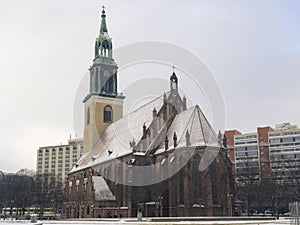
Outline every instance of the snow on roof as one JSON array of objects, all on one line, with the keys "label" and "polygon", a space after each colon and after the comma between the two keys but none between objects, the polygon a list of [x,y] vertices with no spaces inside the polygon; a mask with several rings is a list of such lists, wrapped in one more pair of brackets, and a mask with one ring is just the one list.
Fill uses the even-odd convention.
[{"label": "snow on roof", "polygon": [[[101,163],[118,158],[125,155],[131,154],[133,150],[129,143],[134,140],[137,144],[142,137],[143,133],[143,125],[144,123],[148,128],[153,120],[152,110],[156,108],[158,112],[163,106],[163,95],[157,98],[130,113],[126,116],[113,123],[108,126],[93,149],[84,154],[77,163],[77,167],[73,168],[70,173],[89,167],[95,166]],[[190,146],[194,147],[198,146],[219,148],[217,135],[202,112],[198,105],[197,105],[176,115],[171,125],[167,131],[167,134],[169,142],[169,150],[174,149],[173,136],[176,131],[177,139],[177,147],[175,148],[186,147],[187,142],[186,137],[187,129],[190,135]],[[165,148],[163,140],[155,154],[163,152]]]},{"label": "snow on roof", "polygon": [[[143,124],[149,126],[153,118],[152,110],[155,108],[158,110],[163,106],[163,96],[160,96],[130,113],[126,116],[113,123],[108,126],[93,149],[89,151],[82,156],[77,163],[78,166],[73,168],[71,171],[71,173],[82,169],[86,167],[94,165],[122,156],[132,153],[132,147],[128,144],[134,139],[136,143],[140,140],[143,134]],[[108,149],[112,153],[110,154],[108,153]]]},{"label": "snow on roof", "polygon": [[[190,136],[190,146],[205,146],[218,147],[218,139],[216,134],[201,110],[198,105],[196,105],[176,115],[170,127],[167,132],[169,143],[169,150],[174,148],[174,143],[173,138],[174,132],[176,132],[177,138],[177,148],[186,147],[186,133],[188,129]],[[160,144],[160,149],[164,149],[164,142]],[[162,151],[157,151],[160,152]]]},{"label": "snow on roof", "polygon": [[92,181],[94,186],[95,194],[95,198],[97,201],[106,200],[114,200],[116,199],[112,192],[110,190],[106,182],[102,176],[92,176]]}]

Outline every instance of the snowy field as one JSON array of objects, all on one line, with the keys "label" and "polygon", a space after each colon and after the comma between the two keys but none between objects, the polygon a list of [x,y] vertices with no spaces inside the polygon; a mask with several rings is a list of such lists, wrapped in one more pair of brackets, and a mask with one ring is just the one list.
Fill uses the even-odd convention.
[{"label": "snowy field", "polygon": [[205,224],[219,225],[217,224],[223,225],[227,225],[225,224],[232,225],[240,224],[259,225],[259,224],[266,225],[289,225],[290,223],[291,222],[287,219],[271,220],[240,220],[224,221],[220,220],[210,221],[184,221],[184,217],[182,221],[179,221],[181,220],[174,222],[149,222],[145,221],[141,222],[134,221],[134,219],[130,220],[131,219],[121,220],[100,220],[94,221],[92,220],[88,221],[84,220],[72,221],[39,221],[36,223],[31,223],[28,221],[14,221],[8,220],[4,221],[2,220],[0,221],[0,225],[7,225],[14,224],[19,225],[26,224],[30,225],[31,224],[39,225],[37,224],[50,225],[83,225],[98,224],[119,225],[123,224],[130,225],[136,225],[143,224],[147,225],[147,224],[151,225],[170,224],[168,225],[177,224],[202,224],[207,225]]}]

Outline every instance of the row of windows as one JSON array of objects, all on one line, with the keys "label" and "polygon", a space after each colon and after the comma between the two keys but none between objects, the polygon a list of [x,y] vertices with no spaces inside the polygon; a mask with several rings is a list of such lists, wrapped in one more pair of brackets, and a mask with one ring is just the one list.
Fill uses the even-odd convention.
[{"label": "row of windows", "polygon": [[250,144],[255,144],[258,142],[256,141],[245,141],[241,142],[235,142],[235,145],[239,145]]},{"label": "row of windows", "polygon": [[235,140],[250,139],[257,138],[257,135],[253,134],[254,135],[243,136],[239,137],[235,137]]},{"label": "row of windows", "polygon": [[282,149],[282,148],[271,149],[270,151],[271,153],[286,152],[300,151],[300,148],[296,148],[290,147],[291,148],[286,148]]},{"label": "row of windows", "polygon": [[241,168],[237,168],[236,170],[236,173],[240,175],[243,174],[247,174],[251,173],[252,174],[258,174],[259,172],[259,167],[257,166],[253,167],[244,168],[246,167]]},{"label": "row of windows", "polygon": [[282,159],[298,159],[300,158],[300,154],[283,154],[281,155],[273,155],[270,157],[272,161],[274,161]]},{"label": "row of windows", "polygon": [[[56,165],[51,165],[51,168],[50,165],[46,164],[48,165],[44,165],[45,170],[46,169],[48,168],[55,169],[56,167]],[[66,164],[65,167],[67,169],[69,169],[70,165],[71,164]],[[43,168],[41,164],[40,166],[39,164],[38,169],[42,169]],[[63,165],[58,165],[58,169],[59,167],[61,171],[62,166]]]},{"label": "row of windows", "polygon": [[238,152],[236,153],[236,157],[248,156],[253,157],[254,156],[258,156],[258,151],[250,151],[248,152]]},{"label": "row of windows", "polygon": [[276,171],[275,174],[277,176],[291,176],[300,175],[300,170],[286,170],[284,171],[280,170],[282,171]]},{"label": "row of windows", "polygon": [[237,147],[236,146],[235,151],[239,152],[240,151],[249,151],[258,150],[258,146],[246,146],[244,147]]},{"label": "row of windows", "polygon": [[287,131],[289,132],[275,133],[269,133],[270,138],[272,136],[278,136],[293,135],[300,134],[300,131]]},{"label": "row of windows", "polygon": [[[39,149],[38,153],[40,157],[41,156],[43,155],[43,149]],[[72,153],[77,152],[77,146],[75,145],[72,146],[73,151],[74,152]],[[66,153],[70,152],[70,148],[68,145],[66,148],[65,146],[65,151]],[[63,152],[64,148],[59,148],[59,154],[63,154]],[[46,155],[49,155],[50,150],[48,149],[46,149],[45,152]],[[56,153],[56,149],[52,149],[52,155]],[[80,149],[83,149],[83,145],[80,145]]]},{"label": "row of windows", "polygon": [[249,167],[258,167],[258,162],[256,161],[254,162],[248,162],[236,163],[236,167],[240,167],[244,168]]},{"label": "row of windows", "polygon": [[286,143],[300,141],[300,137],[286,137],[286,138],[270,139],[270,141],[268,142],[273,143]]},{"label": "row of windows", "polygon": [[244,162],[246,160],[257,160],[257,156],[249,157],[251,156],[244,156],[236,158],[236,162]]},{"label": "row of windows", "polygon": [[290,143],[276,144],[270,144],[271,149],[272,148],[277,147],[282,147],[295,146],[299,146],[300,144],[300,143],[296,143],[298,142],[294,143]]},{"label": "row of windows", "polygon": [[[77,159],[77,153],[76,155],[74,154],[72,155],[65,155],[65,159],[71,159],[69,158],[76,159]],[[63,155],[59,155],[58,157],[53,157],[52,155],[51,159],[52,161],[56,161],[56,159],[61,160],[63,159]],[[44,160],[46,160],[44,161],[48,161],[50,160],[49,156],[45,156]],[[43,159],[44,158],[39,156],[38,159],[40,161],[42,161]]]}]

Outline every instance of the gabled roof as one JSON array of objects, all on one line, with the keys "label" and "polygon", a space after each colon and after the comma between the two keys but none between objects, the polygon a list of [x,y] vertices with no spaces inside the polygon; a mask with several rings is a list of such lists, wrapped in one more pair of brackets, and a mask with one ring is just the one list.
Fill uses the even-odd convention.
[{"label": "gabled roof", "polygon": [[[169,143],[169,150],[174,148],[173,142],[173,138],[174,132],[176,132],[177,138],[177,148],[186,147],[186,141],[187,143],[186,137],[187,129],[190,136],[190,146],[201,146],[219,147],[218,143],[218,139],[216,134],[206,118],[198,105],[196,105],[176,115],[170,127],[167,132]],[[164,142],[160,144],[160,149],[165,149]]]}]

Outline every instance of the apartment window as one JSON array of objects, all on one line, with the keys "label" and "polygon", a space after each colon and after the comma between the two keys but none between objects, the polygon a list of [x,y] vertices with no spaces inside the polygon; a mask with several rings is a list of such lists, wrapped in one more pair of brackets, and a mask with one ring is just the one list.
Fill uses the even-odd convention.
[{"label": "apartment window", "polygon": [[289,138],[282,138],[281,141],[282,143],[289,142],[293,142],[294,140],[295,139],[291,137]]},{"label": "apartment window", "polygon": [[251,151],[249,153],[248,151],[248,156],[257,156],[258,154],[258,152],[254,151],[256,152]]},{"label": "apartment window", "polygon": [[245,148],[248,150],[258,150],[258,147],[256,146],[249,146]]},{"label": "apartment window", "polygon": [[295,154],[295,158],[300,158],[300,154]]},{"label": "apartment window", "polygon": [[247,156],[247,153],[245,152],[237,152],[236,155],[236,157]]}]

